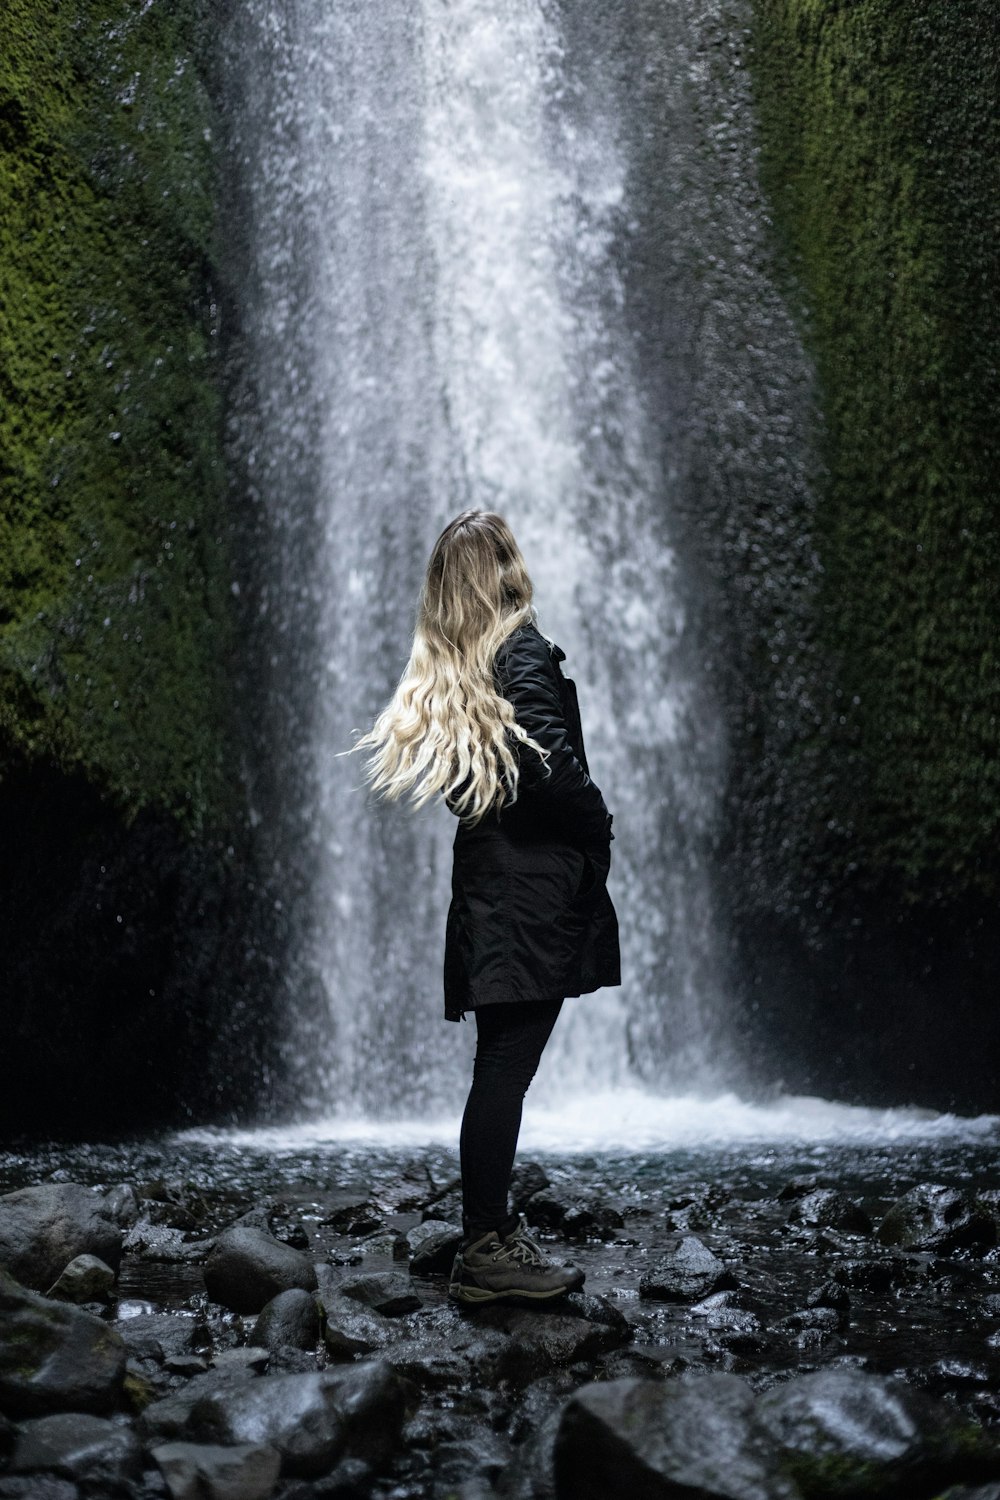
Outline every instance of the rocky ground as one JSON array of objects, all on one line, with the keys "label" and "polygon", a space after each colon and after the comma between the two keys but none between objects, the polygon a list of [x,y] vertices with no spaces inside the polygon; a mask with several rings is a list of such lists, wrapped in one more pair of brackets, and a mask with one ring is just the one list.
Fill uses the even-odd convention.
[{"label": "rocky ground", "polygon": [[419,1500],[690,1496],[731,1500],[846,1500],[864,1496],[919,1500],[1000,1500],[1000,1190],[978,1184],[916,1183],[891,1202],[816,1175],[792,1178],[765,1195],[734,1176],[727,1185],[688,1178],[681,1190],[619,1165],[613,1192],[582,1164],[519,1166],[513,1196],[549,1249],[586,1267],[587,1289],[543,1310],[509,1304],[466,1311],[447,1302],[445,1276],[455,1248],[460,1204],[456,1182],[432,1174],[425,1156],[363,1187],[285,1186],[280,1198],[180,1176],[93,1186],[49,1179],[0,1198],[0,1500],[206,1500]]}]

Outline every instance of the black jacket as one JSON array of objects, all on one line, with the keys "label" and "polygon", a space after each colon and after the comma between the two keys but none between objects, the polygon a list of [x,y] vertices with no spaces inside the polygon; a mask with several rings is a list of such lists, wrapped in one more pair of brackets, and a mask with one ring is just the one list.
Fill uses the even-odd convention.
[{"label": "black jacket", "polygon": [[561,673],[562,650],[550,645],[533,625],[522,626],[503,643],[494,666],[497,690],[511,702],[518,724],[550,753],[546,765],[532,748],[517,743],[519,780],[517,800],[472,828],[460,824],[455,840],[451,907],[448,916],[444,975],[446,1019],[461,1020],[466,1010],[497,1002],[543,1000],[580,995],[621,982],[617,919],[606,886],[610,858],[611,816],[588,770],[575,685]]}]

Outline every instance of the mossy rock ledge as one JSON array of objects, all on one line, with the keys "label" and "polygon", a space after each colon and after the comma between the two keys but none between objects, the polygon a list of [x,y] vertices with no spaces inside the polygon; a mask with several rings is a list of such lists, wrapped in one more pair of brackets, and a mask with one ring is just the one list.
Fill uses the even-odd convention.
[{"label": "mossy rock ledge", "polygon": [[9,0],[0,19],[0,817],[3,1032],[0,1048],[0,1126],[7,1134],[185,1121],[193,1115],[226,1117],[248,1106],[266,1069],[265,987],[241,938],[258,895],[237,767],[235,710],[225,685],[238,624],[232,583],[234,538],[222,454],[221,325],[214,267],[215,196],[211,91],[204,73],[209,18],[200,0],[162,3]]}]

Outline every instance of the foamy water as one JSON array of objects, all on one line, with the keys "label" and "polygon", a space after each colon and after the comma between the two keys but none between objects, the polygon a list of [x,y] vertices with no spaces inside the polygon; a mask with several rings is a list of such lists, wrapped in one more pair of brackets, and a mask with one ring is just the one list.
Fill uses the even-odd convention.
[{"label": "foamy water", "polygon": [[[643,1152],[769,1144],[868,1144],[1000,1141],[1000,1115],[966,1117],[910,1107],[886,1109],[848,1105],[810,1096],[778,1095],[763,1102],[749,1102],[730,1092],[712,1096],[657,1096],[629,1088],[566,1098],[557,1108],[526,1108],[518,1153],[590,1154],[628,1150]],[[217,1142],[280,1153],[293,1153],[325,1145],[376,1145],[389,1149],[458,1144],[459,1115],[442,1115],[427,1119],[343,1118],[244,1130],[194,1129],[178,1134],[177,1141],[195,1143]]]}]

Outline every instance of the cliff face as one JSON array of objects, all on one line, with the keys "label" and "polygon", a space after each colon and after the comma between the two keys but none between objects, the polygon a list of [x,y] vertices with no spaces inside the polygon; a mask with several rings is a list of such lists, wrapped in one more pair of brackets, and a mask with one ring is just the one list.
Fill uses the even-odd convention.
[{"label": "cliff face", "polygon": [[[751,53],[762,170],[788,289],[817,372],[822,461],[811,528],[819,572],[808,627],[814,647],[801,684],[796,733],[767,776],[768,796],[754,795],[762,763],[750,767],[739,788],[743,850],[754,876],[740,894],[743,957],[755,975],[763,1025],[788,1039],[791,1072],[806,1083],[827,1086],[839,1074],[858,1092],[985,1107],[994,1096],[997,1033],[991,994],[997,956],[998,826],[1000,819],[996,645],[1000,536],[997,504],[1000,313],[1000,121],[995,108],[1000,72],[993,8],[985,3],[896,6],[889,0],[754,0]],[[770,657],[759,662],[766,695]]]},{"label": "cliff face", "polygon": [[3,839],[5,1033],[0,1088],[7,1128],[57,1128],[66,1123],[184,1118],[187,1109],[226,1111],[251,1089],[247,1076],[213,1077],[209,1042],[234,996],[233,941],[224,918],[248,880],[231,696],[225,683],[236,626],[230,589],[232,540],[223,466],[218,306],[212,270],[215,192],[211,108],[200,61],[211,55],[200,4],[9,0],[0,19],[0,785]]}]

